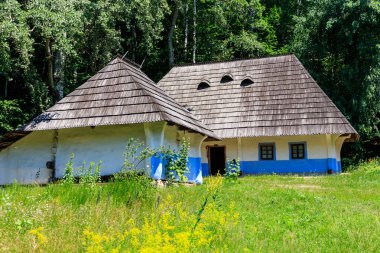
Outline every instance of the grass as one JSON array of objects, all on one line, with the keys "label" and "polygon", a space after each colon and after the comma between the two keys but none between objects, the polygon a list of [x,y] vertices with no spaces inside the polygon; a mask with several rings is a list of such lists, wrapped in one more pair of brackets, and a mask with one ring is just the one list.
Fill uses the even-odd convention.
[{"label": "grass", "polygon": [[[112,245],[102,248],[106,251],[110,251],[110,247],[118,244],[111,241],[132,226],[138,227],[141,235],[149,235],[139,239],[138,243],[148,243],[152,234],[153,241],[166,237],[175,237],[177,247],[183,242],[179,235],[188,236],[173,231],[192,231],[197,217],[201,218],[203,233],[201,237],[214,237],[208,244],[195,249],[188,245],[190,251],[221,252],[380,252],[380,169],[366,169],[355,171],[351,173],[333,176],[304,177],[290,176],[270,176],[244,177],[235,182],[224,182],[217,192],[210,193],[213,181],[208,179],[204,185],[193,187],[180,186],[161,189],[149,189],[151,197],[147,196],[131,195],[132,190],[127,187],[112,184],[82,185],[50,185],[46,187],[33,186],[27,187],[13,186],[0,190],[0,252],[32,252],[36,251],[55,252],[71,252],[96,251],[100,248],[89,247],[87,240],[99,240],[91,245]],[[172,248],[174,252],[186,252],[186,245],[180,248]],[[153,231],[164,231],[159,237],[154,238]],[[205,211],[201,208],[207,196],[209,197]],[[168,239],[167,243],[163,242],[159,247],[170,244]],[[232,218],[232,213],[240,214]],[[149,227],[144,225],[149,220]],[[166,211],[171,215],[165,217]],[[161,224],[166,219],[167,224]]]}]

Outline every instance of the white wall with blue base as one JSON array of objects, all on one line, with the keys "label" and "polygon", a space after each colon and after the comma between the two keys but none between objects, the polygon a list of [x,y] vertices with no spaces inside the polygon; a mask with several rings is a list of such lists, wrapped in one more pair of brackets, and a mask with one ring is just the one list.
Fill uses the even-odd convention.
[{"label": "white wall with blue base", "polygon": [[[204,177],[210,175],[210,170],[208,156],[208,148],[215,146],[225,147],[226,159],[235,159],[239,158],[242,174],[312,174],[339,173],[342,171],[340,156],[341,147],[347,136],[329,135],[309,135],[287,136],[265,137],[236,138],[226,139],[220,141],[204,142],[202,145],[202,173]],[[273,143],[275,147],[274,151],[275,153],[273,160],[260,160],[260,144]],[[291,159],[290,143],[304,143],[306,150],[304,159]]]}]

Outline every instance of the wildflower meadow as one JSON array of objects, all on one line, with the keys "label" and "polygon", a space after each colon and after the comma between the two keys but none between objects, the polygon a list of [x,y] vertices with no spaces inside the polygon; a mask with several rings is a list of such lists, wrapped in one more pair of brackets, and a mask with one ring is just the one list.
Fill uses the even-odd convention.
[{"label": "wildflower meadow", "polygon": [[[240,176],[238,161],[230,161],[226,176],[218,176],[206,178],[204,184],[195,186],[173,182],[163,187],[158,187],[156,183],[143,173],[133,170],[124,170],[117,174],[110,180],[103,182],[100,176],[101,163],[92,163],[88,166],[82,165],[79,176],[74,173],[76,169],[72,167],[73,156],[68,162],[65,176],[61,181],[44,186],[36,185],[22,186],[17,183],[0,188],[0,252],[380,252],[380,164],[378,160],[369,161],[352,168],[346,173],[339,175],[313,176],[281,176],[277,175],[257,176]],[[178,156],[181,160],[171,162],[181,170],[186,159],[182,156]],[[133,168],[133,163],[129,162],[127,168]],[[141,159],[133,159],[138,163]]]}]

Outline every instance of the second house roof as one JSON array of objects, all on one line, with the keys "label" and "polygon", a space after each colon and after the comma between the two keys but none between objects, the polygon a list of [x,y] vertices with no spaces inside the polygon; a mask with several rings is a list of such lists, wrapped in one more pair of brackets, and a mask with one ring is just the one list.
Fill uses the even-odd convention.
[{"label": "second house roof", "polygon": [[157,84],[179,103],[188,108],[220,137],[226,138],[265,136],[332,134],[349,134],[353,137],[358,137],[357,133],[344,116],[313,79],[297,58],[293,54],[281,56],[253,59],[180,66],[175,67]]}]

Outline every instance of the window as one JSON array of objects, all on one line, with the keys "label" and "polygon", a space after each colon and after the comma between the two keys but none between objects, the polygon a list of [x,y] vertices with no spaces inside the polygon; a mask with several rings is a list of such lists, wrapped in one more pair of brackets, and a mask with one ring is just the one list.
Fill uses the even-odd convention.
[{"label": "window", "polygon": [[227,83],[233,81],[233,78],[231,74],[224,74],[220,82],[223,83]]},{"label": "window", "polygon": [[247,78],[245,79],[241,82],[240,86],[245,87],[250,85],[254,83],[252,79],[251,78]]},{"label": "window", "polygon": [[266,143],[268,144],[259,144],[259,154],[260,160],[274,160],[275,158],[275,145],[271,143]]},{"label": "window", "polygon": [[305,143],[294,143],[290,144],[290,155],[291,159],[305,159],[306,155],[306,150]]},{"label": "window", "polygon": [[205,89],[210,87],[210,85],[207,81],[203,81],[198,85],[197,90],[200,90]]}]

